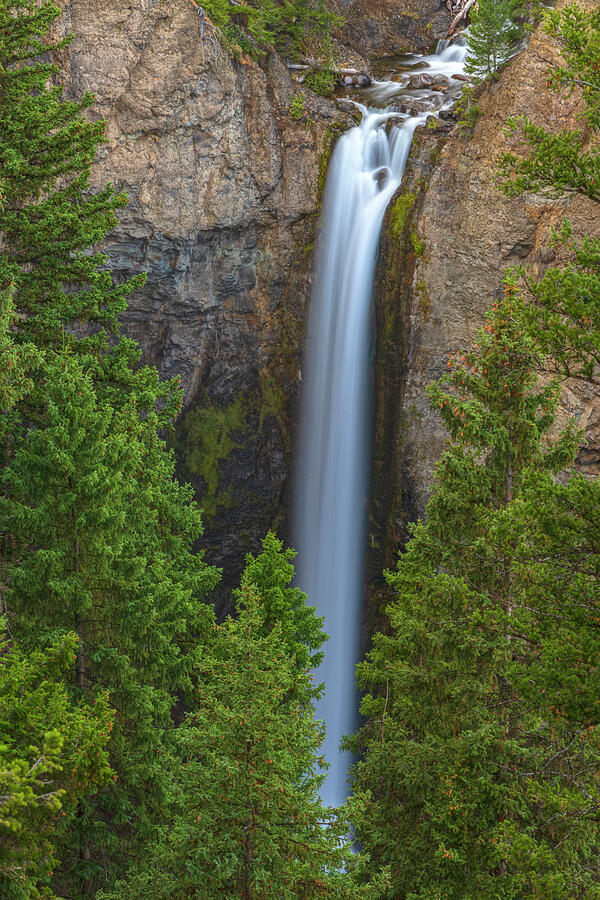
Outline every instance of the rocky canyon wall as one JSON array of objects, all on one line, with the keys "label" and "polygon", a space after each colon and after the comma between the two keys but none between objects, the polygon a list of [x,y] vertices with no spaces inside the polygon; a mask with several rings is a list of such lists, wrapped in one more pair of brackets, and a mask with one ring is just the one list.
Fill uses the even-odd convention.
[{"label": "rocky canyon wall", "polygon": [[[537,275],[557,259],[550,245],[551,228],[567,216],[573,223],[575,236],[600,235],[600,207],[583,197],[559,202],[531,195],[511,200],[501,193],[495,179],[497,157],[510,148],[502,129],[508,116],[525,115],[553,130],[576,126],[580,97],[550,92],[546,85],[548,66],[556,52],[554,41],[540,31],[478,101],[481,111],[471,139],[462,139],[455,129],[447,139],[440,139],[433,153],[425,130],[415,143],[406,179],[389,211],[382,247],[377,304],[378,326],[377,417],[371,518],[372,574],[393,563],[408,521],[422,514],[431,489],[434,465],[447,439],[438,416],[428,405],[424,387],[443,373],[450,355],[471,342],[488,308],[500,293],[504,268],[523,262]],[[591,475],[600,473],[600,399],[583,383],[566,383],[559,417],[564,423],[571,415],[585,431],[587,444],[579,454],[578,464]]]},{"label": "rocky canyon wall", "polygon": [[[186,0],[66,0],[60,27],[76,36],[63,61],[69,92],[78,96],[88,89],[97,96],[92,114],[107,119],[107,141],[92,172],[95,186],[111,182],[130,196],[106,247],[116,278],[126,278],[134,271],[147,271],[147,285],[131,299],[124,321],[125,331],[141,344],[145,361],[156,365],[164,378],[180,374],[186,402],[174,436],[181,476],[192,483],[206,514],[203,544],[211,561],[225,567],[224,598],[236,578],[247,550],[255,550],[268,527],[282,525],[282,499],[288,480],[295,405],[319,193],[328,147],[345,116],[334,105],[294,85],[283,62],[275,54],[261,60],[231,59],[207,33],[202,41],[197,13]],[[299,119],[290,116],[290,102],[297,93],[304,97],[305,110]]]},{"label": "rocky canyon wall", "polygon": [[[305,318],[320,194],[328,152],[337,134],[348,126],[350,118],[335,105],[294,84],[283,61],[273,54],[259,61],[229,57],[207,33],[202,40],[197,13],[187,0],[65,0],[61,28],[77,36],[61,61],[71,94],[91,90],[97,97],[92,113],[107,120],[107,141],[92,172],[96,187],[110,181],[131,199],[106,247],[117,279],[146,270],[147,284],[131,301],[123,325],[164,377],[181,375],[186,402],[174,438],[181,476],[192,483],[206,514],[203,542],[210,560],[224,567],[227,576],[217,603],[222,609],[248,550],[255,551],[269,526],[285,534]],[[578,100],[548,93],[545,84],[551,41],[539,33],[480,100],[482,112],[470,141],[444,127],[418,129],[404,184],[390,208],[382,244],[377,305],[375,453],[370,531],[372,577],[393,561],[409,520],[422,513],[430,488],[433,467],[446,436],[423,394],[425,385],[444,370],[448,356],[470,341],[500,286],[504,266],[526,261],[538,272],[553,259],[547,243],[550,229],[567,211],[577,230],[600,234],[597,208],[582,200],[559,204],[532,197],[509,201],[494,185],[494,159],[506,146],[502,128],[507,115],[525,113],[556,128],[572,123]],[[339,0],[338,8],[347,18],[338,38],[366,56],[426,48],[445,33],[451,16],[439,0],[376,0]],[[600,434],[598,403],[574,384],[565,391],[564,415],[574,414],[587,429],[589,442],[580,463],[596,472]],[[289,113],[295,96],[305,98],[298,119]]]},{"label": "rocky canyon wall", "polygon": [[425,52],[433,46],[438,39],[444,38],[452,19],[444,0],[405,0],[401,3],[396,0],[337,0],[337,6],[347,22],[340,32],[341,40],[368,56],[390,55],[400,51],[411,52]]}]

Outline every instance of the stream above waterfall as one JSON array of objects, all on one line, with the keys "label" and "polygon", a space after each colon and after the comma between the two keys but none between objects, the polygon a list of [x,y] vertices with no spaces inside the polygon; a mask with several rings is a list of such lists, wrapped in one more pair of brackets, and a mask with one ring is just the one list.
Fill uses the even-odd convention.
[{"label": "stream above waterfall", "polygon": [[323,662],[314,677],[325,685],[324,695],[317,705],[317,717],[325,722],[327,733],[323,749],[329,768],[321,793],[325,805],[339,806],[348,795],[349,754],[339,751],[341,737],[354,731],[358,723],[358,696],[355,684],[355,667],[361,652],[363,571],[366,548],[366,511],[369,491],[372,359],[372,293],[379,241],[386,209],[401,183],[416,127],[453,104],[465,83],[452,77],[463,74],[466,47],[460,42],[439,44],[437,53],[422,57],[404,55],[376,61],[374,68],[375,81],[366,89],[340,89],[337,95],[357,105],[363,120],[340,138],[332,155],[326,179],[303,376],[303,395],[296,491],[295,543],[298,549],[297,581],[324,620],[328,636]]}]

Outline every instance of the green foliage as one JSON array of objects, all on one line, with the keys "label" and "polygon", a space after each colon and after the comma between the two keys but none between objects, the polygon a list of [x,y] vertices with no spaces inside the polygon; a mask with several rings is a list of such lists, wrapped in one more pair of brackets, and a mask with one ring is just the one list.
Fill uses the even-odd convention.
[{"label": "green foliage", "polygon": [[72,818],[64,856],[79,855],[79,839],[87,845],[79,875],[87,882],[108,866],[94,846],[123,858],[128,847],[106,827],[105,818],[109,810],[113,829],[134,820],[139,831],[162,803],[162,769],[157,763],[175,692],[189,690],[194,655],[187,643],[205,633],[212,614],[199,600],[214,583],[216,575],[189,549],[200,530],[200,514],[190,502],[190,491],[173,480],[174,462],[157,433],[158,413],[140,420],[135,398],[117,408],[98,398],[81,362],[66,353],[50,357],[38,376],[34,424],[21,436],[1,477],[4,494],[0,501],[1,518],[12,539],[5,553],[8,607],[17,617],[17,631],[24,645],[36,647],[71,629],[82,638],[72,679],[86,696],[106,688],[117,711],[110,760],[120,780]]},{"label": "green foliage", "polygon": [[475,103],[476,95],[476,88],[471,85],[466,85],[455,105],[455,111],[458,117],[458,121],[457,125],[461,137],[468,139],[472,136],[475,125],[481,112],[480,107]]},{"label": "green foliage", "polygon": [[357,879],[364,859],[353,854],[348,838],[349,826],[343,812],[322,809],[318,795],[323,776],[316,773],[325,764],[318,752],[323,738],[321,726],[313,720],[312,698],[316,697],[309,666],[324,638],[314,612],[304,605],[304,594],[288,585],[293,574],[292,551],[284,551],[273,535],[268,535],[258,558],[249,557],[236,598],[238,616],[214,627],[213,637],[198,667],[198,707],[175,736],[183,763],[174,790],[178,798],[173,819],[160,833],[144,866],[106,898],[175,898],[202,897],[272,899],[270,898],[379,897],[383,879],[378,873],[370,885],[358,886]]},{"label": "green foliage", "polygon": [[[597,7],[584,9],[576,4],[569,4],[561,10],[548,13],[545,22],[546,31],[558,39],[565,62],[549,71],[549,87],[582,88],[586,126],[591,133],[591,140],[585,142],[581,130],[551,132],[526,120],[509,119],[508,134],[515,134],[520,124],[521,143],[530,150],[523,158],[508,152],[502,157],[500,171],[504,192],[513,197],[527,191],[541,192],[552,197],[566,197],[581,194],[595,202],[600,202],[600,156],[596,139],[600,123],[600,12]],[[526,324],[531,333],[537,335],[541,350],[548,355],[547,365],[558,374],[594,379],[600,358],[600,240],[592,238],[575,239],[569,222],[565,221],[553,235],[553,244],[571,259],[566,266],[549,268],[541,279],[534,280],[525,268],[518,270],[529,301]]]},{"label": "green foliage", "polygon": [[[322,630],[324,620],[315,615],[315,609],[306,605],[306,595],[298,588],[293,586],[295,550],[283,549],[282,544],[271,531],[263,541],[261,553],[257,557],[247,554],[244,579],[253,585],[259,593],[263,612],[265,633],[269,632],[278,624],[282,632],[281,636],[286,645],[288,655],[294,662],[299,673],[306,674],[310,668],[318,668],[323,655],[320,649],[327,637]],[[310,687],[303,699],[306,703],[315,698],[320,691],[318,687]],[[233,592],[237,607],[243,607],[245,602],[243,590]]]},{"label": "green foliage", "polygon": [[524,0],[479,0],[472,15],[467,39],[468,45],[468,53],[465,65],[465,71],[477,80],[483,80],[489,77],[494,77],[498,71],[510,58],[515,52],[525,33],[523,19],[527,6]]},{"label": "green foliage", "polygon": [[[539,383],[534,372],[542,357],[522,322],[523,303],[509,279],[506,299],[491,312],[474,348],[449,361],[449,374],[428,389],[450,435],[450,444],[437,468],[436,483],[425,523],[418,523],[395,571],[386,576],[397,597],[389,607],[390,633],[377,635],[367,661],[359,667],[359,680],[367,692],[361,710],[369,718],[354,745],[365,752],[356,770],[355,786],[373,793],[373,800],[356,819],[359,840],[377,863],[393,867],[391,897],[503,898],[576,896],[600,883],[596,862],[600,839],[596,822],[600,744],[594,730],[586,730],[583,712],[574,717],[570,688],[588,699],[587,714],[596,715],[583,682],[595,673],[583,663],[600,650],[593,635],[580,632],[575,612],[577,589],[564,625],[548,614],[548,589],[552,586],[557,618],[563,586],[556,583],[556,565],[539,521],[544,488],[553,497],[554,475],[571,460],[579,437],[569,429],[553,444],[548,441],[558,394],[556,385]],[[565,639],[572,641],[571,651],[562,650]],[[534,556],[541,569],[530,566]]]},{"label": "green foliage", "polygon": [[529,302],[525,309],[524,323],[530,333],[536,335],[541,351],[546,354],[545,367],[554,373],[563,377],[574,376],[594,382],[600,361],[600,239],[584,237],[580,243],[574,239],[571,224],[566,220],[559,230],[554,231],[553,243],[567,252],[570,258],[566,266],[551,266],[540,279],[534,280],[524,266],[515,271]]},{"label": "green foliage", "polygon": [[65,328],[78,323],[94,323],[93,332],[79,342],[83,351],[96,354],[106,346],[105,330],[114,331],[129,294],[143,283],[144,275],[114,286],[110,274],[104,269],[105,255],[89,252],[89,248],[104,238],[116,222],[115,211],[126,203],[124,195],[116,195],[110,186],[97,193],[88,193],[90,168],[104,133],[103,120],[91,121],[84,116],[93,99],[88,93],[78,103],[64,100],[60,86],[50,86],[58,68],[39,59],[50,47],[42,38],[60,11],[49,2],[38,4],[33,0],[11,0],[0,8],[0,33],[4,36],[0,48],[0,183],[3,187],[0,208],[0,231],[3,235],[2,260],[14,278],[14,305],[19,314],[19,331],[40,346],[59,344]]},{"label": "green foliage", "polygon": [[302,95],[296,95],[290,100],[289,107],[289,112],[291,117],[296,120],[301,120],[304,116],[306,108],[306,98]]},{"label": "green foliage", "polygon": [[327,97],[331,96],[337,81],[337,77],[334,71],[329,66],[312,70],[306,77],[304,83],[307,87],[320,96]]},{"label": "green foliage", "polygon": [[520,133],[522,146],[527,146],[531,153],[525,157],[519,157],[512,152],[504,153],[500,161],[499,175],[503,182],[503,190],[509,197],[516,197],[527,191],[545,194],[556,199],[576,194],[582,194],[594,200],[600,200],[600,154],[592,148],[587,148],[580,130],[561,130],[555,133],[549,132],[542,126],[536,126],[530,119],[519,117],[510,117],[507,122],[506,131],[507,138]]},{"label": "green foliage", "polygon": [[[475,350],[450,361],[451,373],[429,391],[452,438],[439,467],[426,522],[417,524],[396,571],[387,577],[397,596],[389,608],[391,634],[378,636],[359,676],[368,692],[362,708],[370,720],[355,743],[367,751],[355,774],[357,787],[373,789],[374,800],[357,819],[359,837],[376,862],[392,864],[394,876],[391,897],[432,898],[600,897],[598,810],[600,806],[600,741],[598,733],[598,591],[600,552],[596,518],[599,482],[569,469],[579,438],[570,428],[553,443],[548,438],[559,386],[548,375],[583,377],[597,393],[600,337],[600,243],[591,237],[575,240],[569,222],[554,233],[554,244],[571,255],[568,265],[550,267],[537,281],[524,267],[507,274],[507,299],[493,311]],[[525,120],[521,131],[529,156],[504,156],[502,173],[509,196],[531,189],[560,197],[580,193],[598,202],[598,162],[593,139],[587,147],[580,131],[551,133]],[[550,72],[550,86],[584,87],[586,127],[597,132],[600,16],[596,7],[584,10],[572,4],[548,16],[546,28],[561,40],[566,63]],[[545,372],[545,382],[537,382],[534,372]]]},{"label": "green foliage", "polygon": [[32,372],[37,356],[35,348],[30,345],[16,345],[11,331],[15,322],[13,299],[12,301],[13,286],[9,279],[2,279],[2,264],[0,260],[0,445],[8,438],[15,423],[14,406],[33,389]]},{"label": "green foliage", "polygon": [[326,0],[255,0],[248,0],[233,6],[226,0],[206,0],[203,6],[207,15],[220,32],[226,48],[232,51],[243,50],[255,56],[269,49],[274,49],[295,59],[308,49],[324,52],[329,48],[332,28],[341,25],[343,20],[329,10]]},{"label": "green foliage", "polygon": [[[518,156],[511,152],[503,155],[499,171],[503,189],[508,196],[517,196],[526,191],[542,192],[556,198],[578,194],[582,194],[596,201],[600,200],[600,153],[594,142],[586,141],[580,129],[553,132],[535,125],[529,118],[512,118],[507,121],[507,136],[519,135],[521,145],[529,150],[526,156]],[[567,86],[571,89],[582,88],[585,109],[583,116],[588,126],[595,133],[600,125],[600,10],[596,7],[585,9],[573,2],[561,10],[546,13],[544,29],[558,40],[565,63],[551,68],[548,80],[549,87]]]},{"label": "green foliage", "polygon": [[598,62],[600,58],[600,10],[596,7],[584,8],[576,3],[570,3],[561,10],[548,10],[545,22],[547,32],[558,40],[565,63],[554,67],[551,72],[550,83],[554,88],[567,87],[572,91],[581,89],[585,100],[585,107],[584,117],[592,128],[600,128],[600,74]]},{"label": "green foliage", "polygon": [[118,781],[84,798],[67,812],[58,848],[64,862],[56,877],[57,892],[71,897],[88,894],[139,855],[150,826],[163,814],[167,803],[166,738],[175,701],[191,694],[193,666],[212,621],[212,612],[202,601],[218,577],[191,548],[201,531],[201,518],[189,488],[174,481],[174,460],[162,437],[182,404],[178,381],[161,382],[155,369],[139,365],[140,351],[135,342],[119,336],[118,318],[131,291],[143,283],[141,275],[115,286],[102,257],[90,248],[105,237],[125,199],[107,188],[95,194],[89,190],[90,166],[103,135],[103,123],[87,121],[88,95],[80,103],[63,100],[61,88],[52,84],[57,70],[47,63],[45,33],[59,12],[52,4],[15,0],[0,10],[0,182],[2,186],[0,280],[3,307],[0,334],[0,375],[3,398],[0,420],[5,465],[1,475],[3,599],[22,647],[29,653],[49,647],[70,631],[80,635],[79,649],[70,679],[73,696],[92,699],[107,689],[116,712],[109,759]]},{"label": "green foliage", "polygon": [[6,638],[4,621],[0,620],[0,894],[6,900],[18,900],[54,896],[49,887],[50,878],[57,861],[54,854],[58,836],[63,829],[63,817],[75,808],[79,798],[91,792],[112,774],[108,764],[106,746],[112,725],[111,712],[105,695],[101,695],[90,705],[73,702],[62,682],[74,662],[78,640],[72,633],[58,640],[45,651],[35,651],[27,657]]}]

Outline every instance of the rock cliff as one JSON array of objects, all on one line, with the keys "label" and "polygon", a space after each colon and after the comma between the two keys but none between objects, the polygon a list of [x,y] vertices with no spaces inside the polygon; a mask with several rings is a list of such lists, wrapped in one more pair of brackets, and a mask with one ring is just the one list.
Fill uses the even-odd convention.
[{"label": "rock cliff", "polygon": [[[142,345],[145,361],[156,364],[164,377],[181,375],[186,401],[175,439],[181,475],[193,483],[205,511],[206,532],[202,542],[212,561],[224,566],[231,577],[223,586],[226,593],[248,550],[255,550],[268,527],[281,522],[281,499],[290,467],[291,415],[299,372],[299,359],[324,156],[341,116],[334,105],[294,85],[283,62],[274,54],[260,61],[229,58],[207,34],[202,41],[197,14],[187,0],[132,0],[128,2],[65,0],[62,28],[77,35],[64,60],[69,90],[78,95],[89,89],[97,98],[92,112],[107,119],[107,142],[92,172],[95,185],[111,182],[130,198],[107,247],[117,279],[135,270],[148,272],[147,286],[132,298],[124,320],[125,330]],[[291,117],[290,102],[297,94],[303,98]]]},{"label": "rock cliff", "polygon": [[368,56],[392,55],[401,52],[426,52],[439,39],[445,37],[452,18],[443,0],[404,0],[403,4],[395,0],[337,0],[337,5],[347,23],[340,31],[341,40]]},{"label": "rock cliff", "polygon": [[[231,59],[209,35],[201,36],[197,14],[188,0],[64,1],[63,31],[73,31],[77,37],[62,61],[70,91],[97,95],[93,113],[107,120],[107,142],[92,173],[96,186],[111,181],[131,198],[107,247],[117,278],[139,269],[148,272],[147,285],[132,299],[123,324],[165,378],[180,373],[186,400],[174,437],[181,476],[192,483],[205,510],[206,532],[202,542],[211,560],[227,570],[220,605],[236,579],[245,555],[272,525],[284,532],[305,319],[319,198],[328,152],[336,134],[349,123],[334,105],[295,85],[279,57]],[[598,209],[582,200],[559,204],[532,197],[508,201],[493,184],[494,159],[506,144],[501,128],[508,114],[527,113],[558,128],[573,121],[578,99],[550,94],[545,87],[547,62],[553,51],[549,39],[539,33],[480,100],[481,113],[471,141],[426,128],[417,133],[404,184],[390,209],[382,246],[378,303],[377,397],[373,501],[371,513],[372,573],[392,561],[407,520],[422,512],[430,488],[432,468],[444,444],[443,430],[425,401],[424,386],[443,371],[448,356],[469,341],[500,286],[504,266],[527,261],[538,271],[550,262],[549,230],[567,211],[577,228],[599,233]],[[400,8],[391,0],[337,0],[348,21],[339,38],[365,55],[424,49],[445,33],[450,16],[439,0],[409,0]],[[590,442],[579,461],[596,472],[600,435],[598,404],[578,386],[567,386],[564,409],[587,427]]]},{"label": "rock cliff", "polygon": [[[400,350],[393,365],[380,340],[381,371],[377,383],[385,384],[396,365],[396,412],[384,439],[377,435],[374,474],[374,504],[372,516],[375,555],[376,565],[392,563],[407,520],[422,514],[431,486],[433,467],[447,439],[437,414],[428,406],[424,386],[441,375],[451,354],[469,344],[486,311],[500,291],[504,268],[524,262],[537,274],[555,260],[555,251],[549,248],[550,229],[568,215],[577,235],[600,234],[600,208],[585,197],[558,202],[531,195],[511,200],[501,193],[495,181],[495,159],[509,148],[503,130],[508,115],[529,115],[535,122],[557,130],[575,125],[579,97],[552,93],[546,87],[548,64],[556,51],[553,42],[539,30],[529,45],[485,92],[479,101],[481,111],[471,139],[463,140],[455,130],[425,166],[420,141],[415,142],[406,180],[389,212],[379,276],[378,323],[382,341],[392,341]],[[577,460],[584,470],[596,474],[600,471],[600,400],[582,383],[565,384],[560,418],[574,417],[585,430],[588,443]],[[392,401],[389,387],[378,391],[377,422],[381,422]],[[392,335],[386,335],[394,290],[397,310],[403,310]],[[399,229],[398,213],[404,216]]]}]

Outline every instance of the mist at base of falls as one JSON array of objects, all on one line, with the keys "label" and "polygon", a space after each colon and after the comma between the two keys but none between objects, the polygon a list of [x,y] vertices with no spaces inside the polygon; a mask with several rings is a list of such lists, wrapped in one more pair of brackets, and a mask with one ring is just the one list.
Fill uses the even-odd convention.
[{"label": "mist at base of falls", "polygon": [[[316,681],[325,683],[324,697],[317,703],[317,717],[325,722],[327,734],[323,750],[330,767],[320,795],[325,805],[339,806],[348,796],[349,755],[338,749],[343,736],[354,731],[358,723],[358,696],[355,684],[355,667],[360,655],[363,583],[370,462],[370,388],[372,376],[369,353],[372,342],[372,293],[379,241],[386,208],[401,183],[416,126],[425,120],[426,114],[406,118],[399,127],[385,127],[389,119],[398,115],[360,105],[363,120],[339,139],[327,172],[306,352],[296,494],[297,583],[308,595],[308,601],[324,619],[328,636],[323,662],[315,674]],[[439,55],[423,58],[424,71],[450,74],[462,71],[466,48],[453,44],[441,47]],[[383,95],[387,104],[403,89],[398,82],[377,82],[367,98],[374,101]]]}]

